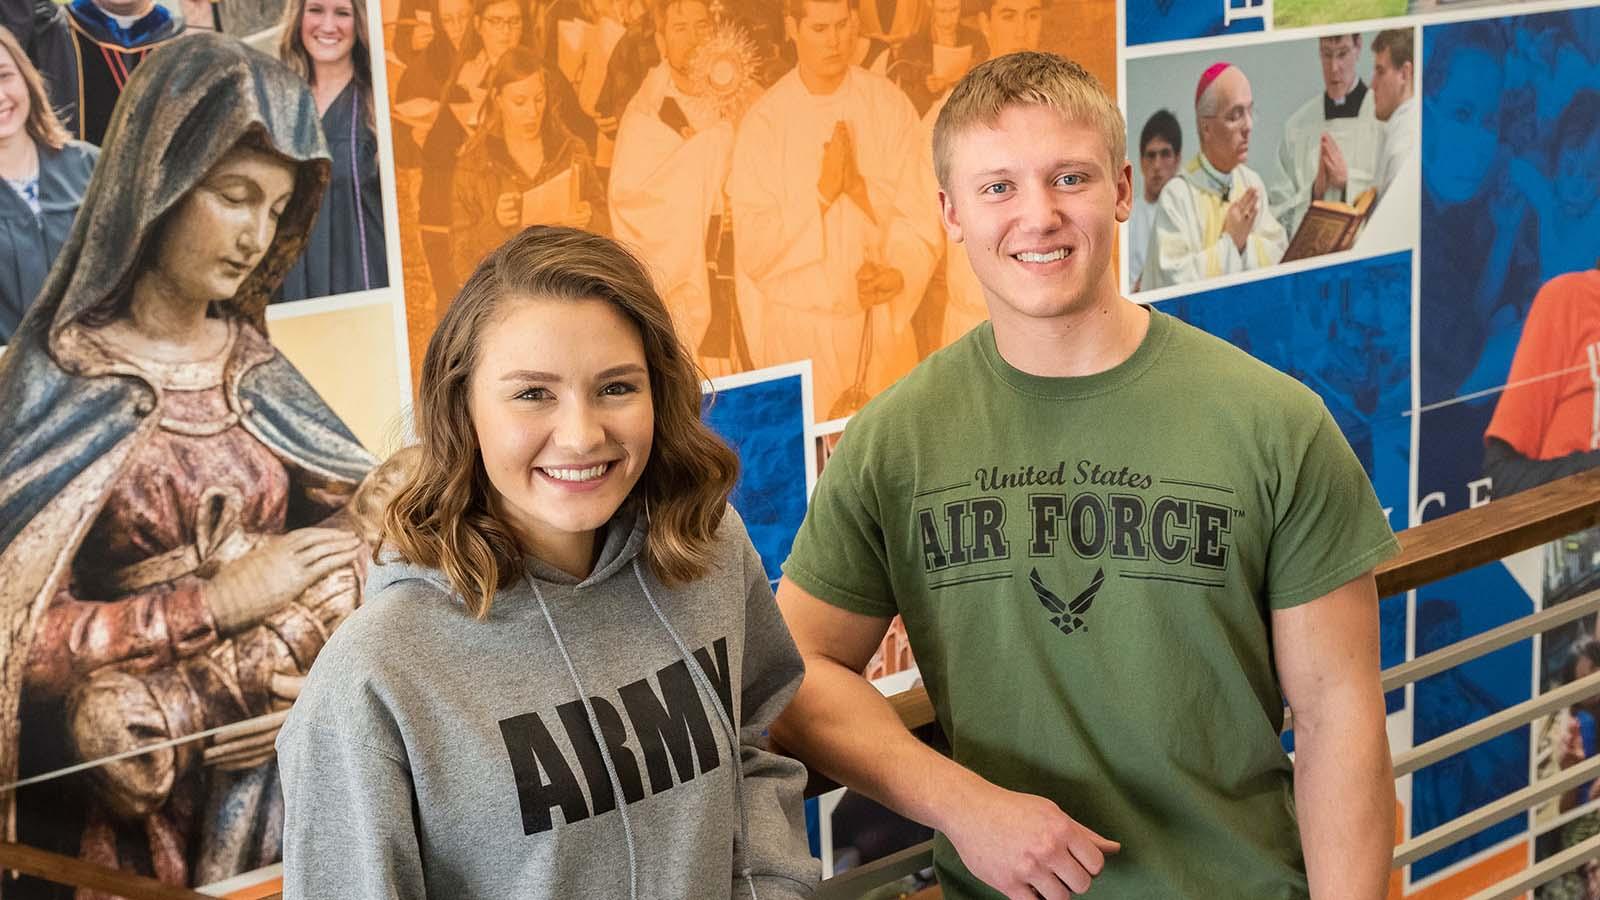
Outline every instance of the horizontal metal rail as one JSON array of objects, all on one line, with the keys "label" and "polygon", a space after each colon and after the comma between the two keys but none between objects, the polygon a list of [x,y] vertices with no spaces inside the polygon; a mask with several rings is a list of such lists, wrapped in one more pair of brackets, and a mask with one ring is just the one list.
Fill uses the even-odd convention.
[{"label": "horizontal metal rail", "polygon": [[1561,772],[1558,776],[1538,782],[1460,816],[1399,845],[1395,851],[1393,867],[1399,868],[1437,851],[1453,845],[1461,840],[1526,810],[1549,798],[1561,795],[1587,782],[1600,778],[1600,756],[1595,756]]},{"label": "horizontal metal rail", "polygon": [[1386,693],[1403,686],[1573,621],[1600,610],[1600,589],[1582,595],[1571,600],[1462,640],[1407,662],[1395,666],[1383,672],[1383,689]]},{"label": "horizontal metal rail", "polygon": [[1596,835],[1568,849],[1554,855],[1517,874],[1471,896],[1468,900],[1509,900],[1577,868],[1587,861],[1600,855],[1600,835]]},{"label": "horizontal metal rail", "polygon": [[1561,687],[1483,718],[1424,743],[1396,756],[1393,761],[1396,778],[1410,773],[1512,730],[1524,724],[1600,692],[1600,672],[1595,672]]}]

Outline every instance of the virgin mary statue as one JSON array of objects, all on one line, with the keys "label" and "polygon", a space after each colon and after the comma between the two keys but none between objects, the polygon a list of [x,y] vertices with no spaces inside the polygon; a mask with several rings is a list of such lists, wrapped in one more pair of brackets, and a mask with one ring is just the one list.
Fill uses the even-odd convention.
[{"label": "virgin mary statue", "polygon": [[[303,672],[340,615],[307,600],[343,576],[349,597],[364,548],[346,510],[375,461],[299,372],[269,342],[263,311],[306,240],[328,177],[329,158],[312,94],[287,68],[229,37],[199,33],[154,54],[135,71],[119,101],[80,214],[43,287],[0,363],[0,786],[5,837],[181,884],[203,883],[276,858],[281,824],[271,750],[220,767],[192,741],[105,763],[105,752],[188,735],[286,705],[282,675]],[[104,764],[12,791],[14,782],[98,759]],[[25,879],[0,885],[9,898],[47,894]]]}]

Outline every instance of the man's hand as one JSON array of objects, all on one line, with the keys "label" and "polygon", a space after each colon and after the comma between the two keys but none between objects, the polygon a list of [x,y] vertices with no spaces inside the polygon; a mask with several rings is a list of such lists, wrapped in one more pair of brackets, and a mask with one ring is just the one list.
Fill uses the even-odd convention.
[{"label": "man's hand", "polygon": [[1118,852],[1121,845],[1098,834],[1072,819],[1048,799],[986,784],[979,795],[967,799],[944,832],[969,870],[986,884],[1002,892],[1009,900],[1057,900],[1086,892],[1104,867],[1106,854]]},{"label": "man's hand", "polygon": [[854,162],[853,143],[846,123],[838,121],[831,137],[824,145],[823,157],[817,188],[824,206],[831,206],[849,185],[850,175]]},{"label": "man's hand", "polygon": [[1260,206],[1260,193],[1254,186],[1244,192],[1238,199],[1231,204],[1225,214],[1224,231],[1230,237],[1240,253],[1244,252],[1258,215]]},{"label": "man's hand", "polygon": [[1348,171],[1346,162],[1336,141],[1329,134],[1323,133],[1320,140],[1318,173],[1313,188],[1312,200],[1320,199],[1330,190],[1344,191],[1348,183]]}]

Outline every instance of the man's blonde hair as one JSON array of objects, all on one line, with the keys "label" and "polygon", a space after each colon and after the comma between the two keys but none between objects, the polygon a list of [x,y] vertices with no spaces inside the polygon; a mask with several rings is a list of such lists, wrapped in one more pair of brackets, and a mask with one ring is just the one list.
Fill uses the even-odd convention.
[{"label": "man's blonde hair", "polygon": [[1097,79],[1079,64],[1059,55],[1025,50],[990,59],[971,70],[958,82],[936,120],[932,136],[935,173],[941,188],[947,191],[954,137],[973,126],[993,126],[1007,107],[1038,105],[1054,109],[1071,122],[1086,124],[1100,131],[1105,140],[1113,172],[1118,171],[1126,159],[1125,121],[1114,101],[1106,95]]}]

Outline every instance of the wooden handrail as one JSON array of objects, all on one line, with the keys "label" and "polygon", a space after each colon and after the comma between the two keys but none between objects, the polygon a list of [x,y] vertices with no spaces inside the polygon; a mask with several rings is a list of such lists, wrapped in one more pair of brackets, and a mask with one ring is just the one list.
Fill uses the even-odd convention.
[{"label": "wooden handrail", "polygon": [[0,842],[0,871],[9,870],[44,879],[54,883],[109,893],[131,900],[215,900],[188,889],[170,886],[153,879],[21,844]]},{"label": "wooden handrail", "polygon": [[1470,510],[1456,512],[1400,532],[1401,553],[1376,569],[1379,596],[1393,596],[1600,524],[1600,469],[1590,469]]}]

